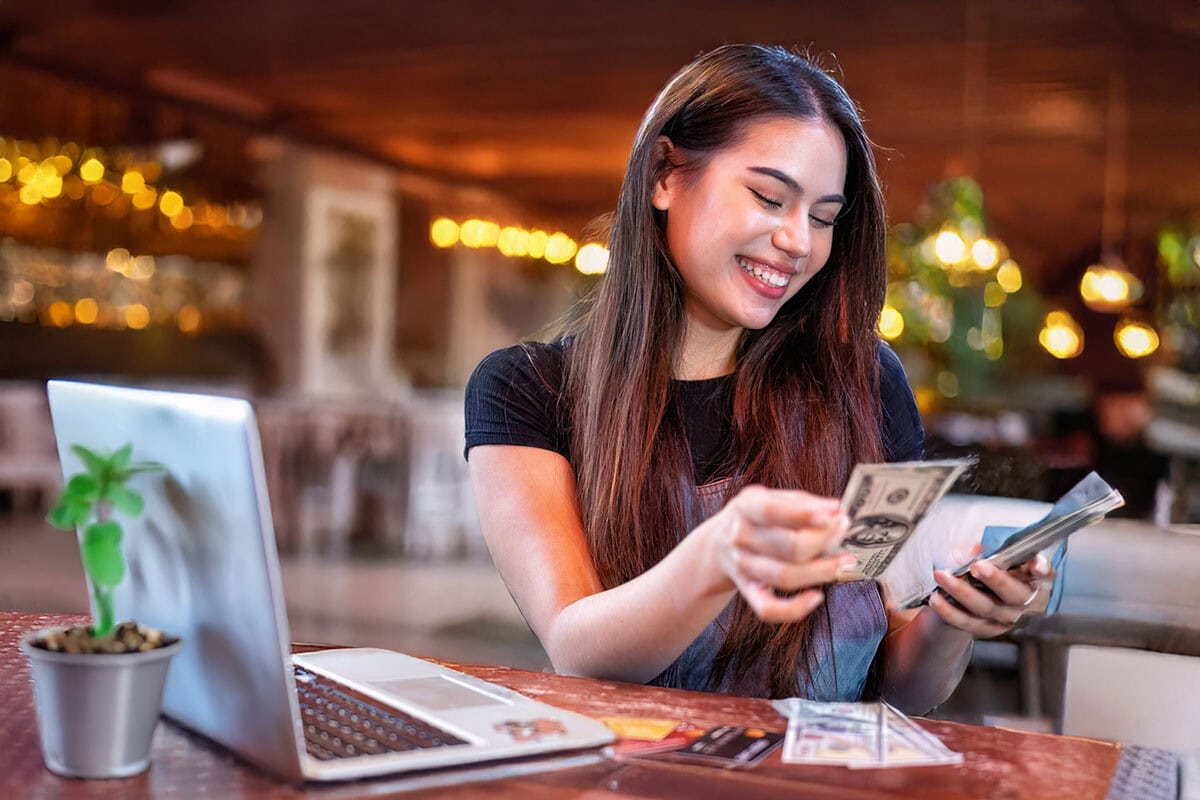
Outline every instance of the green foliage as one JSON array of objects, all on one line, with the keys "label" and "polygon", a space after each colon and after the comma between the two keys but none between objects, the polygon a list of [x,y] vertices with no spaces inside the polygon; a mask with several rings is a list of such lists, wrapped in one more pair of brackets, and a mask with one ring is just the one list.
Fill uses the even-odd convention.
[{"label": "green foliage", "polygon": [[126,567],[121,545],[124,530],[113,517],[114,511],[134,518],[144,511],[144,500],[139,493],[124,484],[135,474],[162,470],[161,464],[132,461],[132,444],[127,444],[111,453],[98,453],[80,445],[70,447],[84,463],[85,471],[74,475],[68,480],[56,504],[47,517],[47,521],[57,529],[72,531],[83,528],[80,546],[83,566],[91,583],[97,611],[97,618],[93,627],[95,637],[104,636],[114,628],[112,592],[124,578]]},{"label": "green foliage", "polygon": [[[957,177],[934,185],[912,221],[894,226],[888,241],[889,281],[887,304],[903,315],[903,331],[892,342],[902,354],[917,355],[927,374],[916,379],[939,395],[970,400],[994,397],[1047,363],[1036,339],[1045,304],[1028,282],[1015,289],[1002,289],[997,276],[1001,267],[1020,273],[1002,241],[988,235],[982,188],[971,178]],[[952,234],[964,249],[961,260],[947,263],[936,245],[941,234]],[[989,264],[979,264],[973,255],[972,244],[983,239],[995,246],[995,259]]]}]

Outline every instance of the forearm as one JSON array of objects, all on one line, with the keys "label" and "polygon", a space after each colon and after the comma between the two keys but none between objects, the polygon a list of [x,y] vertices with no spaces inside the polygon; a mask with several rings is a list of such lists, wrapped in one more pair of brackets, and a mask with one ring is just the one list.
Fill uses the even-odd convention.
[{"label": "forearm", "polygon": [[884,641],[884,667],[882,692],[884,699],[908,713],[923,714],[947,699],[959,683],[971,657],[973,640],[971,634],[947,625],[929,608],[924,608],[910,620],[890,631]]},{"label": "forearm", "polygon": [[558,673],[645,683],[661,673],[720,613],[735,595],[735,587],[710,560],[710,548],[702,541],[707,532],[701,527],[685,538],[669,555],[648,571],[622,585],[578,599],[558,612],[541,641]]}]

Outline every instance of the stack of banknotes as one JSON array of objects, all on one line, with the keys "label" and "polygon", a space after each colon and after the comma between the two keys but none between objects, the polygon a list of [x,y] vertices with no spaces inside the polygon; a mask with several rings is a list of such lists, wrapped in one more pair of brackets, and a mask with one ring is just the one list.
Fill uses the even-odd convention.
[{"label": "stack of banknotes", "polygon": [[773,708],[789,719],[781,759],[786,763],[845,766],[854,769],[957,764],[963,761],[962,755],[946,747],[943,742],[886,702],[863,703],[810,701],[798,697],[772,701]]}]

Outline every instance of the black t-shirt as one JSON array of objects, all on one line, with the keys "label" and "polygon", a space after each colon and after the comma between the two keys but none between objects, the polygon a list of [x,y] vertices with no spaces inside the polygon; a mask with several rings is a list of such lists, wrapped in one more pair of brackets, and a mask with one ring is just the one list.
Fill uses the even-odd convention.
[{"label": "black t-shirt", "polygon": [[[478,365],[467,384],[465,404],[466,432],[465,455],[474,446],[492,444],[522,445],[554,451],[570,461],[569,416],[562,398],[564,378],[565,343],[561,340],[553,343],[524,343],[493,352]],[[697,484],[704,484],[716,478],[731,444],[733,375],[701,380],[671,382],[672,400],[679,402],[692,455]],[[924,430],[900,359],[888,345],[880,341],[878,349],[880,364],[880,396],[884,452],[888,461],[920,460],[924,453]]]}]

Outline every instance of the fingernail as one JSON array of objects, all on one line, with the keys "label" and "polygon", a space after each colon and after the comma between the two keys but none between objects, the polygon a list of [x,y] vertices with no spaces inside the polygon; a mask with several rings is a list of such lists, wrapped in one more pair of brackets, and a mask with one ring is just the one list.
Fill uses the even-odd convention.
[{"label": "fingernail", "polygon": [[839,569],[844,569],[857,565],[857,558],[852,555],[844,555],[839,557],[837,563]]},{"label": "fingernail", "polygon": [[971,565],[971,572],[978,577],[984,578],[991,576],[994,569],[991,564],[985,561],[978,561]]},{"label": "fingernail", "polygon": [[810,599],[810,606],[814,608],[819,605],[824,601],[825,597],[824,593],[818,590]]}]

